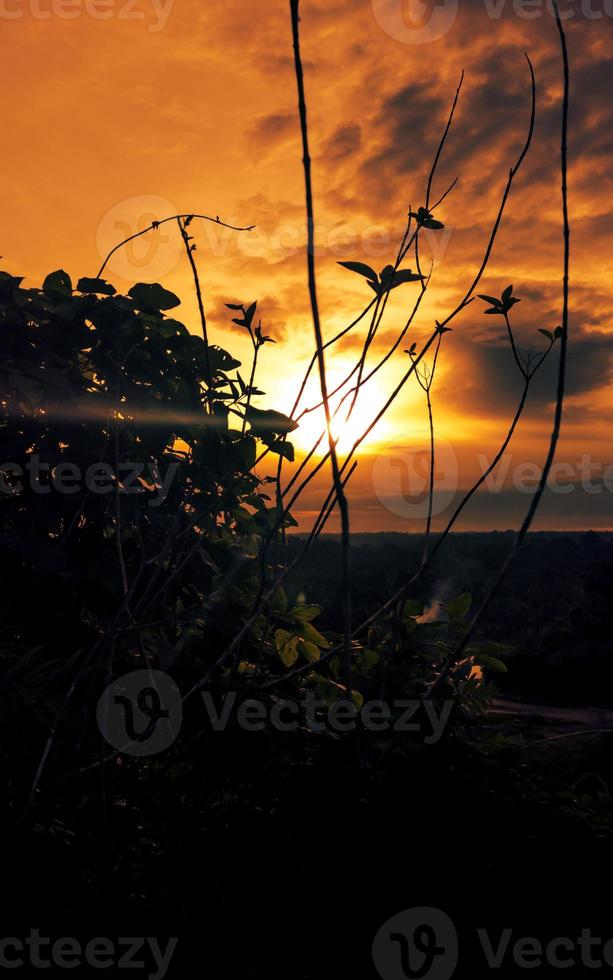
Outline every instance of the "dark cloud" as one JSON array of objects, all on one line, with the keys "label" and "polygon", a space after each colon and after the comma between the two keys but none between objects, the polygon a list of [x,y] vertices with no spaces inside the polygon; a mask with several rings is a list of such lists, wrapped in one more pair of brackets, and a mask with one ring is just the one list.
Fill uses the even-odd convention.
[{"label": "dark cloud", "polygon": [[366,183],[373,198],[389,195],[389,189],[411,173],[411,178],[424,181],[427,165],[425,159],[426,147],[435,153],[434,121],[441,118],[445,104],[444,99],[425,83],[412,83],[405,85],[385,100],[381,110],[372,123],[371,130],[374,145],[361,163],[358,174]]},{"label": "dark cloud", "polygon": [[349,124],[338,127],[335,131],[325,142],[321,153],[331,161],[342,159],[358,152],[361,146],[361,130],[359,125],[355,124]]},{"label": "dark cloud", "polygon": [[[511,418],[519,402],[523,386],[523,379],[514,362],[501,318],[491,317],[492,322],[490,343],[476,342],[470,335],[470,326],[448,340],[447,359],[456,366],[451,373],[454,382],[448,385],[443,381],[434,392],[445,398],[445,408],[461,412],[466,416]],[[609,335],[601,331],[586,331],[574,328],[571,323],[568,349],[566,391],[567,397],[587,399],[606,389],[613,379],[613,346]],[[558,348],[554,347],[543,366],[532,380],[527,412],[540,411],[555,401],[558,360]],[[530,344],[536,352],[543,352],[547,346],[546,338],[534,331]],[[525,354],[527,347],[519,343],[519,350]]]},{"label": "dark cloud", "polygon": [[295,113],[274,113],[259,117],[252,129],[250,139],[260,145],[266,146],[281,142],[297,134],[297,123]]}]

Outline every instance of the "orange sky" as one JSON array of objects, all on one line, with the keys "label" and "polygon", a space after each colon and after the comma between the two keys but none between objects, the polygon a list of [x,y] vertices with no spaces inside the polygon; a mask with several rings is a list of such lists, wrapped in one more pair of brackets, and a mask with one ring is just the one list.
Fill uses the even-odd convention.
[{"label": "orange sky", "polygon": [[[249,344],[231,325],[224,301],[257,302],[265,330],[279,341],[264,348],[259,384],[268,394],[259,404],[288,412],[313,346],[305,273],[303,193],[288,6],[283,0],[205,4],[189,0],[2,0],[4,120],[2,266],[36,285],[51,270],[62,266],[74,277],[94,274],[114,242],[149,222],[178,211],[218,214],[227,221],[258,226],[247,236],[194,222],[213,340],[249,362]],[[435,261],[432,284],[409,336],[386,367],[362,390],[352,425],[342,428],[345,446],[357,423],[368,423],[406,369],[408,343],[426,337],[457,303],[477,268],[508,172],[523,140],[529,109],[528,75],[522,51],[530,52],[539,86],[535,142],[511,198],[504,224],[480,291],[497,295],[511,281],[522,300],[515,317],[520,344],[542,347],[538,327],[553,329],[560,321],[561,242],[558,168],[560,71],[555,24],[544,6],[521,7],[520,0],[438,0],[431,8],[431,26],[445,25],[446,33],[429,40],[408,24],[424,10],[395,0],[303,0],[302,28],[314,171],[320,300],[326,337],[350,322],[371,298],[365,281],[337,266],[339,260],[363,261],[379,269],[393,260],[409,205],[423,204],[424,182],[462,67],[467,73],[455,124],[434,186],[435,199],[457,175],[460,182],[439,211],[446,230],[425,236],[424,264]],[[613,132],[609,109],[613,78],[613,11],[608,0],[579,0],[566,23],[574,75],[570,177],[573,260],[568,410],[558,459],[566,464],[560,483],[582,482],[574,491],[549,495],[539,527],[612,527],[611,370]],[[485,317],[477,300],[446,335],[433,394],[443,480],[437,524],[448,518],[449,488],[468,486],[496,450],[522,389],[499,317]],[[419,530],[423,523],[423,457],[426,441],[425,399],[417,384],[409,384],[362,452],[351,485],[352,526],[357,530]],[[514,441],[504,485],[473,502],[459,528],[515,526],[529,498],[517,488],[526,474],[517,467],[545,458],[556,372],[553,361],[535,384],[530,408]],[[153,241],[142,240],[113,259],[106,275],[120,291],[135,282],[160,280],[184,298],[182,318],[196,331],[196,312],[180,240],[170,224]],[[396,289],[367,363],[375,366],[404,323],[417,286]],[[332,381],[353,365],[367,321],[328,359]],[[323,480],[313,484],[296,510],[304,529],[326,492]],[[296,433],[296,447],[306,449],[318,425],[310,418]]]}]

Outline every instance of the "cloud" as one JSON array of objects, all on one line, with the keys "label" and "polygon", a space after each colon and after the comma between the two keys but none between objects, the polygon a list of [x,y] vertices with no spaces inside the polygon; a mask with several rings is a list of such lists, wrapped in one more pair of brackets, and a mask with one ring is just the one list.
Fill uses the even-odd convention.
[{"label": "cloud", "polygon": [[332,161],[341,160],[348,156],[357,153],[361,146],[362,139],[360,125],[353,123],[338,127],[330,137],[325,142],[322,152],[325,157]]},{"label": "cloud", "polygon": [[[435,384],[432,395],[445,400],[445,409],[459,412],[466,416],[511,419],[518,405],[523,387],[523,379],[513,360],[504,325],[501,318],[490,317],[491,321],[501,321],[491,325],[492,340],[488,343],[476,340],[470,335],[470,327],[461,334],[453,335],[447,343],[446,361],[441,357],[442,377]],[[600,390],[607,389],[613,379],[613,348],[610,335],[602,331],[582,330],[571,324],[567,364],[566,394],[569,399],[591,399]],[[558,348],[554,347],[540,371],[535,375],[530,388],[527,413],[540,412],[554,403],[557,383]],[[548,346],[546,338],[534,333],[531,343],[536,352],[544,352]],[[526,347],[519,344],[519,350],[525,353]]]},{"label": "cloud", "polygon": [[264,115],[258,118],[251,131],[250,137],[251,141],[262,147],[268,147],[285,141],[298,133],[296,114],[289,113],[275,113]]},{"label": "cloud", "polygon": [[[291,390],[313,344],[306,274],[304,192],[289,15],[286,4],[257,3],[250,13],[235,0],[216,5],[181,0],[161,33],[148,35],[137,22],[51,19],[43,32],[32,18],[17,22],[0,72],[7,88],[17,73],[21,80],[18,96],[5,106],[5,125],[25,152],[5,155],[5,261],[38,282],[50,268],[99,268],[95,233],[102,216],[126,198],[155,194],[175,203],[178,210],[218,214],[232,223],[258,225],[250,236],[196,226],[197,256],[217,342],[224,343],[249,362],[249,341],[234,331],[224,301],[257,299],[264,326],[280,343],[267,347],[261,370],[272,404]],[[495,1],[501,16],[489,16],[485,0],[461,0],[456,20],[446,37],[429,44],[402,44],[377,23],[371,2],[312,0],[302,8],[302,45],[309,114],[316,216],[318,288],[323,327],[327,338],[350,322],[371,297],[365,285],[336,264],[350,258],[381,268],[394,259],[409,204],[419,205],[462,69],[467,69],[456,117],[437,170],[433,192],[438,197],[457,175],[461,179],[438,213],[446,228],[423,243],[423,261],[436,260],[431,287],[411,328],[410,340],[429,336],[434,320],[446,316],[463,296],[481,263],[510,168],[525,138],[530,104],[529,76],[522,52],[529,51],[537,73],[538,97],[535,139],[515,184],[479,292],[499,293],[511,282],[523,302],[514,310],[514,327],[521,347],[544,344],[537,327],[554,328],[560,321],[562,251],[559,165],[561,66],[555,23],[544,10],[534,21],[519,16],[513,0]],[[613,332],[613,134],[610,99],[613,82],[610,18],[590,21],[578,14],[568,22],[572,73],[570,202],[572,227],[571,326],[566,427],[588,446],[609,437],[612,407],[610,338]],[[439,423],[476,442],[483,427],[494,433],[515,407],[520,387],[503,329],[476,301],[453,324],[454,332],[446,337],[435,393]],[[555,353],[535,384],[519,442],[526,445],[547,433],[555,381]],[[394,297],[368,360],[374,364],[397,338],[415,298],[408,288]],[[185,322],[199,323],[189,272],[181,252],[166,284],[185,298]],[[88,92],[88,113],[77,115],[70,127],[50,132],[45,120],[59,117],[74,100],[75,76],[80,91]],[[334,350],[341,360],[354,358],[366,326],[362,323]],[[404,371],[404,344],[378,377],[381,390]],[[366,489],[356,496],[357,526],[365,527],[373,508]],[[29,187],[38,226],[54,233],[36,235],[24,209],[23,186]],[[100,118],[112,118],[117,138],[106,146],[96,130]],[[45,85],[19,68],[45,61]],[[403,432],[407,409],[403,391],[392,428]],[[64,72],[67,49],[76,71]]]}]

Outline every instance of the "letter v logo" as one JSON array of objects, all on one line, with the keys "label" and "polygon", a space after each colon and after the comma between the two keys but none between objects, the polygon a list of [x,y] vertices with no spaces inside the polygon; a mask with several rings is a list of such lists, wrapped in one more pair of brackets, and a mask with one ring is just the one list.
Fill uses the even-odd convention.
[{"label": "letter v logo", "polygon": [[389,36],[402,43],[409,44],[421,44],[434,41],[446,35],[453,26],[457,17],[459,0],[407,0],[372,0],[373,12],[378,24]]}]

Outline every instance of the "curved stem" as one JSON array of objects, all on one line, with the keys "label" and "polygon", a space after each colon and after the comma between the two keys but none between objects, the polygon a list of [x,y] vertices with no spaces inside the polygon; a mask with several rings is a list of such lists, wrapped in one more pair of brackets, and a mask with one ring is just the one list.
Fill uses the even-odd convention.
[{"label": "curved stem", "polygon": [[459,83],[455,95],[446,127],[444,131],[436,154],[433,163],[429,176],[427,186],[425,205],[426,210],[429,210],[429,204],[433,180],[440,157],[450,130],[457,105],[464,78],[464,71],[462,71]]},{"label": "curved stem", "polygon": [[187,232],[186,227],[181,218],[177,218],[177,220],[188,258],[193,275],[205,347],[205,364],[207,385],[210,387],[212,379],[208,338],[207,325],[202,292],[199,275],[193,254],[193,248],[189,245],[190,237]]},{"label": "curved stem", "polygon": [[446,657],[439,674],[429,693],[430,699],[440,690],[454,665],[461,658],[490,604],[503,582],[517,552],[525,540],[543,496],[554,459],[561,428],[565,390],[569,301],[570,231],[568,205],[568,169],[567,152],[570,87],[570,73],[566,39],[559,12],[557,0],[553,0],[553,4],[562,52],[564,85],[562,108],[561,164],[563,238],[564,250],[562,288],[562,330],[554,420],[546,459],[537,488],[513,545],[498,574],[461,640],[453,651]]},{"label": "curved stem", "polygon": [[96,278],[100,278],[112,256],[120,249],[130,242],[154,230],[157,230],[162,224],[180,219],[197,218],[211,222],[234,231],[250,231],[254,229],[255,225],[244,227],[236,227],[221,221],[217,218],[213,218],[205,214],[180,214],[171,216],[154,222],[146,228],[128,237],[113,247],[106,257],[98,273]]}]

